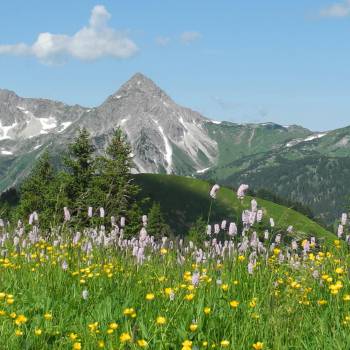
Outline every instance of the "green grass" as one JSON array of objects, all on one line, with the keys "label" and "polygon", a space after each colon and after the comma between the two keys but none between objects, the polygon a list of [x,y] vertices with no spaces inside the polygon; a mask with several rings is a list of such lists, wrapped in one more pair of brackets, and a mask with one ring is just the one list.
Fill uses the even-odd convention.
[{"label": "green grass", "polygon": [[[153,201],[159,202],[167,221],[178,235],[186,233],[189,227],[195,222],[198,217],[203,217],[206,221],[210,205],[210,200],[209,193],[211,186],[208,182],[193,178],[168,175],[143,174],[135,176],[135,181],[140,185],[142,189],[140,197],[148,197]],[[336,237],[333,234],[303,215],[293,210],[274,203],[258,199],[258,205],[264,209],[264,213],[265,219],[273,217],[278,227],[285,230],[290,224],[294,227],[298,238],[313,236],[331,241]],[[227,188],[221,188],[213,205],[210,223],[216,223],[220,222],[224,219],[237,222],[241,220],[239,215],[239,220],[237,220],[237,213],[241,213],[243,208],[249,208],[252,197],[246,197],[243,204],[237,199],[235,192]]]},{"label": "green grass", "polygon": [[[264,254],[258,258],[253,274],[247,273],[248,252],[242,255],[234,254],[218,263],[218,257],[214,257],[198,265],[194,264],[192,250],[182,253],[185,259],[183,265],[177,262],[177,247],[166,251],[146,249],[150,259],[143,265],[137,265],[129,250],[94,246],[94,251],[88,254],[82,252],[80,245],[73,245],[67,242],[54,247],[51,242],[42,242],[18,251],[7,239],[5,246],[8,250],[8,259],[0,258],[0,350],[64,350],[76,349],[93,350],[101,348],[112,350],[118,349],[133,350],[140,349],[137,340],[147,341],[149,350],[187,350],[215,348],[244,350],[253,349],[252,345],[262,341],[264,350],[302,349],[307,350],[342,350],[350,348],[349,279],[346,272],[349,266],[348,253],[340,247],[332,247],[328,255],[312,250],[305,260],[296,255],[293,260],[302,264],[297,269],[289,262],[279,262],[278,251],[271,253],[267,261]],[[192,279],[195,270],[202,274],[198,286],[193,286]],[[165,325],[158,325],[156,321],[159,316],[165,317]],[[131,339],[123,343],[120,336],[126,332]],[[61,266],[63,261],[67,261],[69,267],[64,271]],[[185,340],[191,341],[193,346],[181,346]],[[145,300],[148,293],[154,294],[154,300]],[[87,300],[81,296],[84,290],[88,291]],[[191,332],[190,324],[195,324],[198,328]],[[312,277],[315,270],[319,271],[320,277]],[[132,308],[128,315],[123,314],[127,308]],[[231,305],[231,301],[237,301],[236,308]],[[117,324],[117,329],[111,326],[112,322]],[[210,313],[203,312],[208,306]]]}]

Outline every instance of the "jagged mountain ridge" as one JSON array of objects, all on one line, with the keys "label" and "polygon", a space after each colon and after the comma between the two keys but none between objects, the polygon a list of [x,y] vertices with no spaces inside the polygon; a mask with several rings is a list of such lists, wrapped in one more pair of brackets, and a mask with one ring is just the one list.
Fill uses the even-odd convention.
[{"label": "jagged mountain ridge", "polygon": [[[201,176],[214,179],[228,185],[237,185],[238,181],[248,181],[250,176],[255,189],[264,186],[288,197],[275,182],[269,183],[268,179],[261,180],[256,174],[263,171],[272,180],[275,166],[279,166],[278,173],[283,173],[283,158],[291,162],[309,157],[350,157],[350,127],[323,133],[317,133],[296,125],[282,126],[274,123],[246,124],[213,121],[192,110],[178,105],[150,79],[141,74],[137,73],[99,106],[94,108],[86,108],[78,105],[70,106],[63,103],[44,99],[23,98],[8,90],[0,90],[0,189],[3,190],[16,184],[28,174],[37,157],[47,148],[54,154],[59,155],[73,139],[79,128],[86,127],[90,132],[98,152],[102,152],[116,127],[120,126],[126,134],[133,150],[134,172],[161,173]],[[329,179],[334,178],[332,171],[326,167],[327,172],[322,175]],[[324,210],[324,205],[318,203],[314,210]],[[327,194],[321,194],[320,200],[327,202]],[[347,162],[338,162],[337,171]],[[300,190],[297,197],[303,203]],[[298,171],[302,172],[306,168],[300,167]],[[293,172],[294,180],[299,176]],[[309,203],[307,197],[304,201]]]},{"label": "jagged mountain ridge", "polygon": [[[199,168],[215,164],[217,152],[217,144],[207,134],[205,127],[208,120],[196,112],[178,105],[149,79],[138,73],[121,87],[117,92],[109,97],[102,105],[95,109],[82,120],[82,124],[92,131],[93,136],[107,134],[117,125],[121,127],[127,135],[133,147],[135,156],[134,161],[139,172],[187,173]],[[113,116],[113,122],[111,125],[111,116]]]}]

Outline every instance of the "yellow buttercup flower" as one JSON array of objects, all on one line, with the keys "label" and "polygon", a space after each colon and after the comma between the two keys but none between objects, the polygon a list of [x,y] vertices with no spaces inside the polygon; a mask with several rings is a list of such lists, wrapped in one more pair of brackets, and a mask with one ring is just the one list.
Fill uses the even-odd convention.
[{"label": "yellow buttercup flower", "polygon": [[146,300],[150,301],[155,299],[155,295],[153,293],[149,293],[147,294],[146,295]]},{"label": "yellow buttercup flower", "polygon": [[165,290],[164,290],[166,295],[169,296],[172,294],[173,294],[173,289],[168,287],[169,288],[165,288]]},{"label": "yellow buttercup flower", "polygon": [[344,273],[344,269],[341,267],[337,267],[339,268],[336,268],[335,272],[338,274],[343,274]]},{"label": "yellow buttercup flower", "polygon": [[262,350],[263,348],[263,343],[261,342],[257,342],[253,344],[252,347],[256,350]]},{"label": "yellow buttercup flower", "polygon": [[34,333],[36,336],[40,336],[42,334],[42,330],[39,328],[38,330],[37,327],[34,331]]},{"label": "yellow buttercup flower", "polygon": [[253,298],[249,303],[249,306],[252,308],[256,307],[257,303],[257,298]]},{"label": "yellow buttercup flower", "polygon": [[45,313],[44,316],[45,320],[52,320],[53,317],[51,313],[47,312],[49,313]]},{"label": "yellow buttercup flower", "polygon": [[197,330],[198,326],[197,324],[191,324],[189,327],[189,329],[193,332],[195,332]]},{"label": "yellow buttercup flower", "polygon": [[166,318],[161,316],[158,316],[156,320],[156,322],[158,325],[162,325],[166,324]]},{"label": "yellow buttercup flower", "polygon": [[21,329],[16,329],[15,331],[15,335],[18,336],[18,337],[23,335],[23,331],[19,330]]},{"label": "yellow buttercup flower", "polygon": [[141,339],[137,341],[138,346],[143,348],[148,346],[148,342],[145,340],[143,339]]},{"label": "yellow buttercup flower", "polygon": [[81,348],[81,343],[79,342],[75,342],[73,345],[73,350],[81,350],[82,346]]},{"label": "yellow buttercup flower", "polygon": [[273,251],[274,255],[276,256],[280,254],[281,250],[282,249],[276,248],[274,248]]},{"label": "yellow buttercup flower", "polygon": [[109,328],[115,330],[119,327],[117,323],[113,322],[109,324]]},{"label": "yellow buttercup flower", "polygon": [[192,293],[188,294],[186,294],[184,298],[184,299],[188,301],[192,301],[194,298],[194,294]]},{"label": "yellow buttercup flower", "polygon": [[124,315],[127,316],[131,316],[129,317],[135,318],[136,316],[136,312],[134,308],[126,308],[123,312]]},{"label": "yellow buttercup flower", "polygon": [[79,337],[78,336],[76,333],[70,333],[69,336],[70,340],[74,341],[75,340]]},{"label": "yellow buttercup flower", "polygon": [[211,308],[209,307],[205,307],[204,309],[204,313],[207,315],[211,313]]},{"label": "yellow buttercup flower", "polygon": [[15,321],[15,324],[18,325],[18,326],[23,324],[27,322],[27,318],[22,314],[20,316],[19,314]]},{"label": "yellow buttercup flower", "polygon": [[233,300],[230,302],[230,306],[233,308],[237,308],[239,304],[239,302],[235,300]]},{"label": "yellow buttercup flower", "polygon": [[91,332],[96,332],[98,328],[99,323],[97,322],[95,322],[90,324],[89,323],[88,328],[89,328]]},{"label": "yellow buttercup flower", "polygon": [[122,343],[129,342],[131,339],[131,337],[129,333],[125,332],[121,334],[119,338]]},{"label": "yellow buttercup flower", "polygon": [[228,284],[223,284],[221,287],[222,290],[226,292],[229,288]]},{"label": "yellow buttercup flower", "polygon": [[183,341],[182,346],[185,347],[192,347],[192,341],[188,340],[184,340],[186,341]]},{"label": "yellow buttercup flower", "polygon": [[228,347],[230,344],[231,343],[227,340],[222,340],[220,343],[221,346],[224,347]]}]

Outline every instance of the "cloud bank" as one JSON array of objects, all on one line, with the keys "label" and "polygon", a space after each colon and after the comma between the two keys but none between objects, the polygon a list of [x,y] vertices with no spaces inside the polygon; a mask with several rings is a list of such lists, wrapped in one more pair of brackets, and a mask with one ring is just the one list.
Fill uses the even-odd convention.
[{"label": "cloud bank", "polygon": [[100,5],[96,5],[92,10],[89,22],[90,23],[71,36],[63,34],[40,33],[35,42],[31,45],[20,43],[12,45],[0,45],[0,54],[4,54],[22,56],[35,56],[40,62],[48,64],[63,63],[70,57],[80,60],[87,61],[93,61],[101,58],[108,57],[119,59],[124,59],[133,56],[138,50],[136,44],[123,33],[108,26],[108,22],[111,16],[104,6]]},{"label": "cloud bank", "polygon": [[335,3],[325,8],[320,11],[320,15],[323,17],[338,17],[338,18],[350,16],[350,0],[345,0],[345,1],[337,3]]}]

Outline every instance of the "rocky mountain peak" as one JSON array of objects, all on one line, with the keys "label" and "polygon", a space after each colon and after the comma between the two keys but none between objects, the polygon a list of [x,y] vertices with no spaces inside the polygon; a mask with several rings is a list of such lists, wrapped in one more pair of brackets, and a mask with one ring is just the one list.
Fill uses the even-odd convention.
[{"label": "rocky mountain peak", "polygon": [[5,89],[0,89],[0,100],[2,103],[11,100],[16,99],[19,97],[13,91]]},{"label": "rocky mountain peak", "polygon": [[165,94],[153,81],[144,75],[140,73],[136,73],[126,82],[120,87],[120,89],[108,98],[106,102],[110,103],[112,101],[118,100],[125,97],[149,100],[155,98],[159,98],[163,99],[167,101],[171,101],[170,97]]}]

